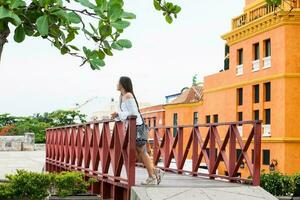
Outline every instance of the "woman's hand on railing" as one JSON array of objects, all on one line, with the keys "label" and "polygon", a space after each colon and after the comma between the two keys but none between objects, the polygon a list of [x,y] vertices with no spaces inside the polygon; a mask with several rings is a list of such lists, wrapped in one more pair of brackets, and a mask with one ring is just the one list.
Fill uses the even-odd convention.
[{"label": "woman's hand on railing", "polygon": [[116,119],[114,118],[118,117],[118,113],[116,112],[112,113],[111,114],[111,119]]}]

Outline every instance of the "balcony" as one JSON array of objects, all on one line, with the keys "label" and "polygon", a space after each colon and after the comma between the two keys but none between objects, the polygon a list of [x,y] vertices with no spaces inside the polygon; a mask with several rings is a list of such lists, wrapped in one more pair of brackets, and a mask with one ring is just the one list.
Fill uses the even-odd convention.
[{"label": "balcony", "polygon": [[257,60],[252,61],[252,72],[254,72],[259,71],[260,67],[260,60],[259,59]]},{"label": "balcony", "polygon": [[271,66],[271,56],[263,58],[263,69],[270,68]]},{"label": "balcony", "polygon": [[236,68],[236,75],[239,76],[243,74],[243,65],[238,65]]},{"label": "balcony", "polygon": [[271,14],[271,15],[276,13],[274,12],[285,11],[290,11],[294,9],[297,9],[297,11],[300,7],[300,0],[294,0],[293,2],[283,1],[282,0],[282,5],[277,7],[272,5],[268,5],[267,3],[262,4],[264,5],[258,4],[258,6],[253,8],[253,9],[246,10],[245,13],[233,19],[232,20],[232,28],[233,30],[241,27],[251,22],[261,18],[267,15]]},{"label": "balcony", "polygon": [[271,125],[269,124],[264,124],[266,125],[262,125],[263,130],[263,134],[261,135],[264,137],[270,137],[271,135]]}]

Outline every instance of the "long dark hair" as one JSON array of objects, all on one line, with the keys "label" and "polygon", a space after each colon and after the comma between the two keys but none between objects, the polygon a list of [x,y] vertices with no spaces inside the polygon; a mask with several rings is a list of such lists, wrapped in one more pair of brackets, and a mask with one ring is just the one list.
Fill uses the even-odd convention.
[{"label": "long dark hair", "polygon": [[[124,89],[127,93],[130,92],[133,96],[139,110],[139,105],[133,90],[133,87],[132,82],[130,78],[125,76],[122,76],[121,78],[120,76],[119,83]],[[120,96],[120,108],[121,110],[122,97],[122,93]]]}]

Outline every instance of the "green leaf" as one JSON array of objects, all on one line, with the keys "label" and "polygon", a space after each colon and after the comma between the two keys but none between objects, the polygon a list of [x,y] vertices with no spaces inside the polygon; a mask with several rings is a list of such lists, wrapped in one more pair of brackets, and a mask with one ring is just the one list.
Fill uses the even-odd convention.
[{"label": "green leaf", "polygon": [[160,11],[162,8],[160,4],[157,0],[154,0],[153,3],[156,10]]},{"label": "green leaf", "polygon": [[117,44],[121,46],[122,47],[127,48],[131,48],[132,46],[132,45],[131,41],[130,41],[126,39],[121,39],[117,41]]},{"label": "green leaf", "polygon": [[99,32],[101,36],[105,38],[106,37],[110,35],[111,35],[112,31],[112,28],[108,25],[101,24],[99,27]]},{"label": "green leaf", "polygon": [[31,36],[34,34],[34,28],[29,25],[25,24],[24,25],[24,30],[26,35]]},{"label": "green leaf", "polygon": [[97,7],[88,0],[75,0],[75,1],[80,3],[82,5],[91,9],[93,9]]},{"label": "green leaf", "polygon": [[123,11],[122,15],[121,16],[122,18],[127,19],[136,19],[136,15],[133,13],[131,13]]},{"label": "green leaf", "polygon": [[8,18],[13,19],[15,25],[18,26],[21,24],[21,19],[17,16],[19,15],[17,15],[11,11],[7,9],[3,6],[1,6],[0,9],[0,19]]},{"label": "green leaf", "polygon": [[123,29],[127,28],[130,24],[130,22],[121,20],[111,23],[112,26],[117,29]]},{"label": "green leaf", "polygon": [[66,39],[66,43],[68,43],[74,40],[75,36],[74,32],[69,32]]},{"label": "green leaf", "polygon": [[105,57],[105,53],[101,50],[99,49],[97,52],[99,59],[103,60]]},{"label": "green leaf", "polygon": [[117,43],[115,42],[114,41],[111,45],[112,48],[118,50],[123,50],[123,47]]},{"label": "green leaf", "polygon": [[166,15],[165,18],[168,23],[171,24],[173,21],[172,17],[170,15]]},{"label": "green leaf", "polygon": [[72,12],[67,13],[68,19],[71,23],[77,24],[81,22],[81,17],[79,15],[72,11]]},{"label": "green leaf", "polygon": [[177,14],[181,11],[181,7],[176,5],[175,5],[172,10],[175,14]]},{"label": "green leaf", "polygon": [[75,47],[77,46],[71,45],[67,45],[74,50],[79,51],[79,48]]},{"label": "green leaf", "polygon": [[97,30],[93,25],[94,24],[89,23],[91,28],[92,28],[93,31],[95,35],[98,35],[98,31]]},{"label": "green leaf", "polygon": [[24,1],[20,0],[12,0],[10,6],[11,9],[13,9],[26,6],[26,3]]},{"label": "green leaf", "polygon": [[48,34],[49,29],[48,20],[48,16],[46,15],[42,15],[44,16],[39,17],[36,22],[37,26],[37,28],[41,36],[47,36]]},{"label": "green leaf", "polygon": [[109,6],[108,13],[108,17],[109,17],[111,21],[114,21],[121,17],[121,16],[123,12],[122,7],[120,5],[116,4],[114,5],[110,7]]},{"label": "green leaf", "polygon": [[18,43],[20,43],[24,41],[25,37],[25,32],[23,26],[19,26],[15,29],[14,36],[14,40]]},{"label": "green leaf", "polygon": [[110,49],[105,48],[103,49],[106,55],[113,56],[113,54]]},{"label": "green leaf", "polygon": [[69,51],[70,53],[70,49],[65,45],[63,46],[62,46],[61,50],[61,54],[64,55],[68,53]]}]

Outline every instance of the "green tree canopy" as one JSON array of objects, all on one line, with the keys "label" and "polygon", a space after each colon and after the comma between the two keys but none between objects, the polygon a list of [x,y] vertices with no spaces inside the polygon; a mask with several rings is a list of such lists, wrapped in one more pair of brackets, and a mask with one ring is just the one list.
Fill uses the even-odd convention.
[{"label": "green tree canopy", "polygon": [[[14,41],[20,43],[24,41],[26,37],[41,37],[47,40],[63,54],[68,54],[82,59],[82,65],[89,63],[92,69],[99,69],[106,64],[104,60],[106,56],[113,56],[112,50],[123,50],[132,46],[130,40],[121,37],[123,32],[130,24],[130,20],[137,18],[134,13],[128,12],[123,9],[124,5],[123,0],[30,0],[0,0],[0,61],[4,45],[7,41],[7,38],[11,32],[11,28],[14,27]],[[172,23],[174,17],[176,18],[181,9],[180,7],[170,2],[166,2],[161,0],[152,0],[156,10],[162,11],[165,18],[168,23]],[[88,40],[93,43],[89,46],[77,47],[76,42],[80,33],[84,34]]]}]

